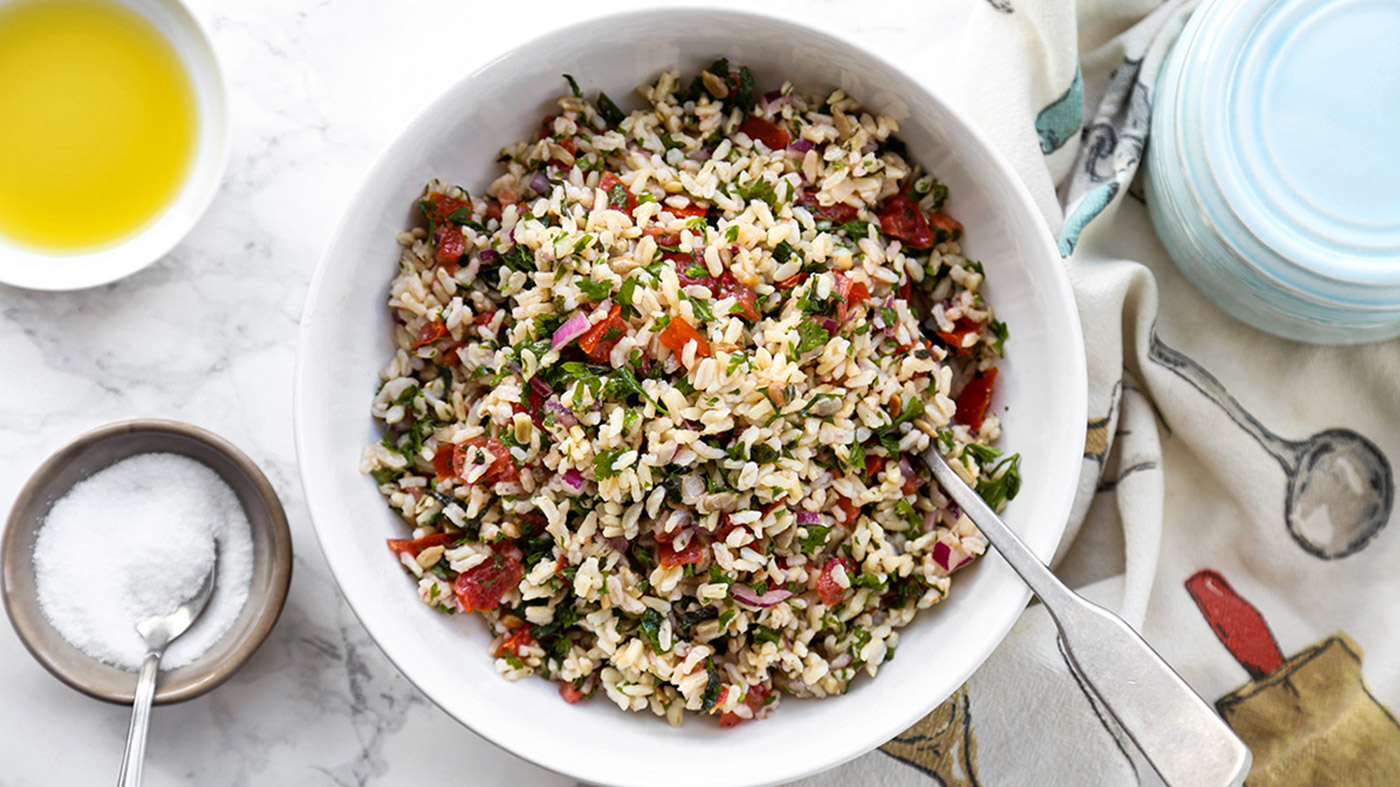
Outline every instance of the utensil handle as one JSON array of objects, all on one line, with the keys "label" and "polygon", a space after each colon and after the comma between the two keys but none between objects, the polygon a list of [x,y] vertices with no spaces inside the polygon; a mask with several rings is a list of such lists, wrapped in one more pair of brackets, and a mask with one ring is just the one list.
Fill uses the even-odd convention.
[{"label": "utensil handle", "polygon": [[1107,610],[1076,596],[1078,602],[1050,611],[1059,629],[1064,649],[1073,666],[1167,786],[1192,787],[1199,785],[1242,785],[1252,760],[1251,752],[1218,715],[1125,621]]},{"label": "utensil handle", "polygon": [[159,663],[162,655],[158,649],[147,654],[141,668],[134,697],[132,717],[117,787],[139,787],[142,779],[142,769],[151,709],[157,681]]},{"label": "utensil handle", "polygon": [[1168,787],[1205,787],[1242,785],[1252,759],[1249,750],[1211,707],[1121,618],[1079,596],[1062,583],[976,493],[938,456],[928,462],[941,485],[1042,601],[1056,623],[1070,663]]}]

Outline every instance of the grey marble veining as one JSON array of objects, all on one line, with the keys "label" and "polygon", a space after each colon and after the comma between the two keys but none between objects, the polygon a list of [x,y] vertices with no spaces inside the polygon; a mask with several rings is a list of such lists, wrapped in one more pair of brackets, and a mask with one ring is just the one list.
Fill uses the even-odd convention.
[{"label": "grey marble veining", "polygon": [[[202,425],[232,440],[261,465],[287,506],[297,555],[291,592],[281,620],[261,650],[231,682],[195,701],[155,710],[147,763],[147,785],[387,785],[458,782],[485,785],[571,785],[573,780],[541,770],[489,744],[450,719],[396,672],[339,597],[313,536],[298,479],[292,435],[292,378],[301,305],[320,250],[375,154],[432,97],[479,64],[549,26],[626,7],[626,3],[542,3],[523,20],[513,5],[436,0],[388,3],[371,0],[190,0],[213,37],[225,68],[233,120],[232,154],[221,192],[190,237],[159,263],[119,283],[79,293],[33,293],[0,287],[0,500],[10,501],[42,458],[87,428],[130,416],[170,417]],[[49,677],[6,625],[0,628],[0,787],[109,783],[116,778],[129,710],[90,700]],[[951,33],[934,22],[967,14],[952,0],[934,6],[907,0],[871,10],[834,2],[772,4],[776,10],[862,41],[917,74],[934,67],[927,41]]]}]

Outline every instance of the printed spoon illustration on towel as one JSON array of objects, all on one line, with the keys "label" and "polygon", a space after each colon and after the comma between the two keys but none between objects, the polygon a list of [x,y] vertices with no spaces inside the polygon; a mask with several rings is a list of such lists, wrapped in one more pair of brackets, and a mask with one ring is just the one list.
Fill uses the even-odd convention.
[{"label": "printed spoon illustration on towel", "polygon": [[1244,599],[1218,572],[1206,568],[1189,577],[1184,585],[1216,636],[1249,675],[1251,680],[1215,702],[1218,712],[1251,749],[1255,758],[1246,784],[1252,787],[1281,787],[1305,784],[1343,784],[1353,787],[1390,787],[1400,782],[1400,721],[1372,695],[1362,676],[1361,648],[1345,634],[1339,632],[1286,659],[1260,611]]},{"label": "printed spoon illustration on towel", "polygon": [[1171,370],[1202,392],[1282,465],[1288,480],[1285,502],[1285,524],[1292,537],[1306,552],[1325,560],[1344,558],[1362,549],[1387,523],[1393,506],[1394,490],[1392,471],[1388,460],[1371,441],[1351,430],[1342,428],[1327,429],[1301,441],[1288,441],[1266,428],[1228,392],[1221,382],[1192,359],[1165,344],[1153,333],[1149,353],[1151,359]]}]

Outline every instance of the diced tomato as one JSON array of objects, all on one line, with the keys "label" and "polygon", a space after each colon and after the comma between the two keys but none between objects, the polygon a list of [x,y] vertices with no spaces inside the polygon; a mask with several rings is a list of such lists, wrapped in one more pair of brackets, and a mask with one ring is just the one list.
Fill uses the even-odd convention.
[{"label": "diced tomato", "polygon": [[903,283],[899,287],[897,291],[898,297],[907,301],[909,300],[912,290],[912,284],[910,279],[906,277]]},{"label": "diced tomato", "polygon": [[799,285],[805,281],[809,274],[805,273],[800,273],[789,278],[776,283],[774,286],[778,289],[788,289]]},{"label": "diced tomato", "polygon": [[669,233],[664,229],[655,225],[650,225],[642,231],[646,235],[653,237],[658,246],[676,247],[680,244],[681,240],[678,234]]},{"label": "diced tomato", "polygon": [[483,312],[479,313],[474,317],[473,322],[477,325],[488,325],[494,317],[496,311],[491,311],[489,312]]},{"label": "diced tomato", "polygon": [[415,557],[427,548],[434,546],[449,546],[456,540],[457,536],[440,533],[430,535],[417,539],[388,539],[387,544],[391,551],[396,554],[406,553]]},{"label": "diced tomato", "polygon": [[672,317],[665,329],[658,336],[660,342],[675,353],[681,355],[686,344],[692,341],[696,343],[696,356],[707,357],[711,355],[711,349],[705,337],[698,332],[685,319],[678,317]]},{"label": "diced tomato", "polygon": [[[708,208],[692,202],[683,207],[678,208],[669,206],[664,206],[664,211],[679,219],[687,219],[695,217],[702,217],[707,215]],[[668,245],[677,245],[675,244],[665,244]]]},{"label": "diced tomato", "polygon": [[535,643],[531,633],[532,626],[528,624],[516,629],[503,641],[495,653],[495,657],[500,657],[507,653],[517,657],[521,657],[521,650]]},{"label": "diced tomato", "polygon": [[850,526],[855,520],[859,513],[859,508],[848,498],[842,497],[838,497],[834,507],[844,514],[843,524]]},{"label": "diced tomato", "polygon": [[466,251],[465,239],[459,227],[455,225],[439,226],[435,234],[437,244],[436,259],[441,264],[455,266]]},{"label": "diced tomato", "polygon": [[455,446],[448,444],[439,444],[433,456],[433,462],[436,480],[444,480],[455,476],[454,465]]},{"label": "diced tomato", "polygon": [[960,317],[954,324],[954,330],[950,332],[938,331],[936,335],[945,343],[951,353],[957,356],[966,356],[972,353],[973,347],[964,347],[963,343],[966,337],[977,332],[981,329],[981,325],[965,317]]},{"label": "diced tomato", "polygon": [[570,704],[577,704],[583,699],[585,695],[569,681],[561,680],[559,686],[559,694],[564,701]]},{"label": "diced tomato", "polygon": [[614,173],[608,172],[602,177],[599,186],[607,196],[608,206],[614,209],[624,211],[631,215],[635,210],[638,204],[637,199]]},{"label": "diced tomato", "polygon": [[766,119],[751,115],[742,122],[738,129],[754,140],[762,142],[770,151],[779,151],[785,149],[791,139],[788,132],[776,124]]},{"label": "diced tomato", "polygon": [[741,310],[739,314],[752,322],[757,322],[759,315],[756,306],[756,296],[752,287],[737,282],[730,272],[726,271],[719,279],[720,297],[735,297]]},{"label": "diced tomato", "polygon": [[434,225],[439,227],[448,223],[448,217],[458,209],[464,207],[471,207],[470,202],[449,197],[439,192],[430,192],[426,200],[427,204],[424,208],[428,218],[432,221]]},{"label": "diced tomato", "polygon": [[558,141],[559,146],[565,149],[572,155],[576,155],[576,144],[573,138],[569,137]]},{"label": "diced tomato", "polygon": [[596,363],[606,363],[613,348],[621,338],[627,334],[628,325],[620,316],[621,306],[614,303],[607,317],[595,324],[578,339],[578,346]]},{"label": "diced tomato", "polygon": [[560,555],[556,562],[556,568],[554,572],[555,576],[561,579],[565,579],[563,571],[568,568],[570,564],[566,555]]},{"label": "diced tomato", "polygon": [[728,535],[738,527],[731,519],[728,512],[721,513],[719,524],[715,532],[715,536],[716,540],[722,541],[726,540]]},{"label": "diced tomato", "polygon": [[869,455],[865,456],[866,476],[867,480],[876,478],[883,470],[886,461],[885,457],[878,455]]},{"label": "diced tomato", "polygon": [[835,278],[837,290],[842,300],[838,305],[838,322],[845,324],[848,315],[849,309],[869,299],[870,294],[865,284],[855,281],[838,271],[833,274]]},{"label": "diced tomato", "polygon": [[903,476],[902,493],[906,496],[913,495],[924,485],[925,480],[916,473],[911,473]]},{"label": "diced tomato", "polygon": [[881,231],[885,234],[898,238],[907,246],[914,248],[930,248],[933,244],[933,238],[928,222],[916,202],[902,192],[889,198],[878,213]]},{"label": "diced tomato", "polygon": [[928,218],[928,222],[935,231],[934,243],[938,243],[958,239],[962,234],[963,226],[960,222],[942,213],[933,213]]},{"label": "diced tomato", "polygon": [[[693,249],[691,253],[677,252],[663,252],[663,258],[674,263],[679,283],[682,288],[697,285],[703,286],[713,291],[715,280],[709,274],[700,249]],[[692,267],[694,273],[700,275],[692,275]]]},{"label": "diced tomato", "polygon": [[454,584],[454,592],[463,611],[467,612],[491,610],[498,607],[503,596],[518,585],[523,577],[523,566],[516,554],[520,550],[507,542],[493,546],[494,553],[491,558],[458,576]]},{"label": "diced tomato", "polygon": [[663,568],[668,569],[679,566],[698,563],[703,559],[705,550],[696,537],[692,536],[689,542],[679,551],[674,549],[671,541],[657,541],[657,558],[659,565]]},{"label": "diced tomato", "polygon": [[857,567],[855,563],[850,557],[830,558],[825,562],[818,576],[815,588],[822,603],[831,607],[841,600],[847,589],[842,587],[834,578],[833,573],[838,565],[844,568],[849,581],[854,581]]},{"label": "diced tomato", "polygon": [[718,724],[722,728],[731,728],[745,721],[744,718],[735,713],[726,711],[721,713]]},{"label": "diced tomato", "polygon": [[469,455],[473,449],[480,448],[492,456],[493,460],[481,479],[484,483],[493,484],[504,481],[515,481],[518,477],[518,470],[508,449],[498,438],[481,436],[456,446],[453,457],[453,474],[458,478],[464,480],[463,473]]},{"label": "diced tomato", "polygon": [[490,199],[487,204],[484,215],[488,220],[493,219],[499,221],[502,217],[504,204],[499,199]]},{"label": "diced tomato", "polygon": [[990,402],[998,370],[994,367],[978,375],[968,382],[957,397],[955,419],[975,430],[980,430]]},{"label": "diced tomato", "polygon": [[526,401],[523,410],[530,415],[532,421],[537,426],[542,427],[544,422],[546,394],[533,385],[529,385],[526,394]]},{"label": "diced tomato", "polygon": [[798,205],[802,205],[811,209],[820,217],[838,223],[843,223],[855,220],[858,214],[858,209],[843,202],[838,202],[831,205],[821,205],[812,190],[806,190],[800,193],[796,201]]},{"label": "diced tomato", "polygon": [[415,349],[431,344],[448,335],[448,330],[442,320],[435,320],[425,324],[418,331],[415,342],[410,346]]}]

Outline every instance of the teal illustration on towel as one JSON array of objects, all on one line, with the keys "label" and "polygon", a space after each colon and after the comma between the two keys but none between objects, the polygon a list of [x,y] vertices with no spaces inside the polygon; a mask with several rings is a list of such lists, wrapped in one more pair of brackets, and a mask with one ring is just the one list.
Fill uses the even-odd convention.
[{"label": "teal illustration on towel", "polygon": [[1074,77],[1068,89],[1059,97],[1038,114],[1035,124],[1042,152],[1048,154],[1060,148],[1081,128],[1083,117],[1083,84],[1081,71],[1077,66]]},{"label": "teal illustration on towel", "polygon": [[1085,195],[1077,204],[1066,219],[1058,244],[1059,251],[1063,257],[1067,257],[1072,253],[1085,226],[1101,212],[1102,212],[1118,193],[1120,187],[1118,181],[1111,181],[1106,184]]}]

